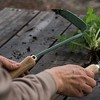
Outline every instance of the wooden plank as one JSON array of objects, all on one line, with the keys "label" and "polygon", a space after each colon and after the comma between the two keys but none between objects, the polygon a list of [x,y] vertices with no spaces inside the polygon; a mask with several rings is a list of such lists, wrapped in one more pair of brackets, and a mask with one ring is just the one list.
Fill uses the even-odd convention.
[{"label": "wooden plank", "polygon": [[[33,19],[26,27],[21,30],[21,32],[20,32],[7,43],[3,46],[0,50],[1,55],[5,56],[9,58],[12,58],[13,60],[20,61],[26,57],[28,55],[35,54],[49,47],[53,42],[54,40],[55,42],[55,36],[57,36],[57,35],[62,33],[66,28],[69,24],[70,23],[61,17],[52,12],[41,12],[38,16]],[[31,50],[26,50],[29,48]],[[34,28],[31,30],[29,29]]]},{"label": "wooden plank", "polygon": [[18,9],[8,8],[4,8],[4,9],[0,11],[0,25],[1,25],[9,19],[16,14],[19,9],[17,10]]},{"label": "wooden plank", "polygon": [[[25,26],[23,25],[26,25],[30,20],[34,18],[34,17],[38,12],[39,11],[33,12],[34,11],[21,10],[17,10],[15,14],[13,15],[12,13],[12,15],[9,19],[9,16],[6,20],[6,21],[3,19],[2,19],[4,22],[3,21],[1,26],[0,24],[0,47],[1,47],[11,38],[22,28]],[[10,10],[7,11],[10,12]]]},{"label": "wooden plank", "polygon": [[[6,8],[0,11],[0,25],[3,21],[2,18],[5,19],[10,15],[8,12],[9,9]],[[8,15],[8,16],[7,17],[7,15]]]}]

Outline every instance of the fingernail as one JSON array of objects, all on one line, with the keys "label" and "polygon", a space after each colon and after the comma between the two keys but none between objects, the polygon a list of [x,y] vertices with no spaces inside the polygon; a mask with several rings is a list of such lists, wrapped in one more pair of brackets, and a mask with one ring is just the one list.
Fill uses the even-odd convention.
[{"label": "fingernail", "polygon": [[13,64],[13,65],[15,68],[19,68],[20,66],[20,64],[18,62],[17,64]]}]

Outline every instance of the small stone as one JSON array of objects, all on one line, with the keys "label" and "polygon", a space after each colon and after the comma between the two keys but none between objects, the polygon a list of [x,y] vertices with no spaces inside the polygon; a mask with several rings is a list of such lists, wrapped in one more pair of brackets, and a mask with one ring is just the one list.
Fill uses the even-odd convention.
[{"label": "small stone", "polygon": [[22,44],[26,44],[26,42],[22,42]]},{"label": "small stone", "polygon": [[27,50],[27,52],[30,52],[30,47],[28,47]]},{"label": "small stone", "polygon": [[37,40],[37,37],[35,36],[32,37],[34,38],[32,39]]},{"label": "small stone", "polygon": [[29,36],[32,37],[31,33]]},{"label": "small stone", "polygon": [[56,16],[55,19],[58,19],[58,16]]},{"label": "small stone", "polygon": [[52,29],[52,32],[54,32],[54,29]]},{"label": "small stone", "polygon": [[57,56],[58,54],[56,51],[55,55]]}]

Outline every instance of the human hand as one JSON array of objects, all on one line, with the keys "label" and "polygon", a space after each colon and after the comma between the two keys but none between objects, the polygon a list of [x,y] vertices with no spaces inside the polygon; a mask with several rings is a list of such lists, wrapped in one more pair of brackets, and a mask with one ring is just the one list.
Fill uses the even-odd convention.
[{"label": "human hand", "polygon": [[46,70],[48,72],[52,75],[56,83],[57,88],[58,92],[68,96],[73,96],[80,97],[84,96],[84,93],[88,93],[87,94],[92,92],[92,90],[96,85],[96,81],[92,78],[94,78],[94,74],[93,72],[83,68],[81,66],[69,64],[67,65],[56,67]]},{"label": "human hand", "polygon": [[10,71],[17,69],[20,67],[20,64],[12,60],[6,58],[2,56],[0,56],[0,65],[7,70]]}]

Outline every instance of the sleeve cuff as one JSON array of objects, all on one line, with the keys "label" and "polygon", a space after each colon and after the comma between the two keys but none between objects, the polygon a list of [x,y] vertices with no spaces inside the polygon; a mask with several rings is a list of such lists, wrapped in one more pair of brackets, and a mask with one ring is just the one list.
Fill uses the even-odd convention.
[{"label": "sleeve cuff", "polygon": [[56,84],[54,79],[52,75],[48,72],[46,71],[42,71],[44,72],[41,72],[38,74],[36,76],[44,81],[48,88],[48,90],[52,97],[55,93],[56,95],[57,89]]}]

